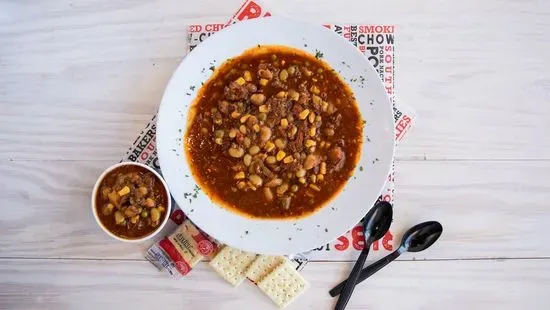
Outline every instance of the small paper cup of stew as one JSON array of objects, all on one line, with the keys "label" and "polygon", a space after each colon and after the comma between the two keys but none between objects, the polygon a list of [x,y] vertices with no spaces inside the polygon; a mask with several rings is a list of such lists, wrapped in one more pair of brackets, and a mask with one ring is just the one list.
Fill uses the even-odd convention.
[{"label": "small paper cup of stew", "polygon": [[123,162],[111,166],[102,173],[94,186],[91,199],[92,211],[97,223],[105,233],[118,240],[126,242],[140,242],[152,238],[164,227],[168,220],[171,209],[171,200],[167,184],[155,170],[141,163]]}]

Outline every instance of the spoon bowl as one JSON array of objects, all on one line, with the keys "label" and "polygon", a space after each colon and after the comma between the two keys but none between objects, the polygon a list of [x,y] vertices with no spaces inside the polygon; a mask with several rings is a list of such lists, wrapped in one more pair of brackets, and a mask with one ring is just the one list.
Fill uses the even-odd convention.
[{"label": "spoon bowl", "polygon": [[443,227],[439,222],[435,221],[428,221],[416,225],[407,230],[403,236],[400,247],[407,252],[418,252],[422,251],[426,249],[432,245],[438,240],[441,235],[443,231]]},{"label": "spoon bowl", "polygon": [[387,232],[392,222],[393,216],[393,209],[391,204],[385,201],[380,201],[370,210],[365,217],[363,224],[363,228],[365,239],[370,238],[372,242],[381,239]]}]

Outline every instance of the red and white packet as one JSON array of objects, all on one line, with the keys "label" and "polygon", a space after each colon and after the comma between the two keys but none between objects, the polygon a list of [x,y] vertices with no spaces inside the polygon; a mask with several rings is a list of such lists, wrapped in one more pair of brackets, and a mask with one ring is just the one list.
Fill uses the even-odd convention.
[{"label": "red and white packet", "polygon": [[[396,99],[394,92],[395,78],[395,26],[391,25],[359,24],[325,24],[324,26],[347,39],[359,49],[369,60],[378,72],[388,94],[392,100],[395,126],[395,140],[397,145],[404,138],[414,122],[416,116],[415,112],[411,107]],[[338,261],[348,261],[356,258],[364,245],[361,226],[358,225],[342,236],[331,242],[305,253],[293,255],[289,257],[298,263],[298,270],[302,269],[309,260]],[[274,15],[271,9],[258,0],[247,0],[231,18],[227,23],[192,24],[188,26],[188,52],[214,33],[234,23],[244,20]],[[155,145],[156,119],[155,115],[136,139],[121,161],[134,161],[146,164],[160,171]],[[383,254],[394,250],[393,235],[390,230],[380,241],[373,243],[373,251]],[[395,188],[393,167],[379,199],[393,202],[394,186]],[[170,217],[168,230],[173,230],[186,219],[185,215],[174,201],[174,209]],[[150,248],[158,250],[158,242]]]}]

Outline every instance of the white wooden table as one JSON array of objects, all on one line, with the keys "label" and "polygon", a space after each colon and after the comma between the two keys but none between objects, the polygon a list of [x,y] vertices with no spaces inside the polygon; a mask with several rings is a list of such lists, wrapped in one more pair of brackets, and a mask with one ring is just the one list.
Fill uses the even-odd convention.
[{"label": "white wooden table", "polygon": [[[397,27],[397,94],[415,108],[421,117],[398,151],[396,204],[401,217],[411,223],[438,218],[446,230],[437,246],[417,256],[405,256],[356,290],[348,309],[550,309],[550,245],[547,227],[550,220],[550,2],[537,0],[383,1],[284,0],[270,3],[275,10],[314,22],[396,23]],[[142,256],[144,247],[115,243],[98,229],[89,210],[89,194],[96,177],[107,166],[116,161],[157,108],[166,83],[184,54],[187,23],[223,21],[239,7],[241,0],[134,0],[118,1],[98,0],[0,1],[0,309],[273,309],[270,301],[249,284],[233,290],[202,263],[186,280],[175,281],[156,271]],[[349,271],[351,263],[312,262],[302,271],[313,287],[290,308],[295,309],[329,309],[335,304],[326,291]]]}]

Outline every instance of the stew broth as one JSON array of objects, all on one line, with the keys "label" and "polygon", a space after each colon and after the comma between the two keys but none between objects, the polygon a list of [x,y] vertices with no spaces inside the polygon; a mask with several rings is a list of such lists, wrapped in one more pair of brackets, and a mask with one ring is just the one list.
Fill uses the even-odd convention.
[{"label": "stew broth", "polygon": [[186,150],[193,175],[205,192],[221,205],[245,215],[260,218],[287,218],[300,217],[311,213],[325,204],[340,191],[353,172],[361,152],[362,136],[362,120],[352,91],[326,63],[303,51],[283,46],[258,46],[233,59],[226,61],[203,86],[191,108],[189,125],[185,134]]}]

